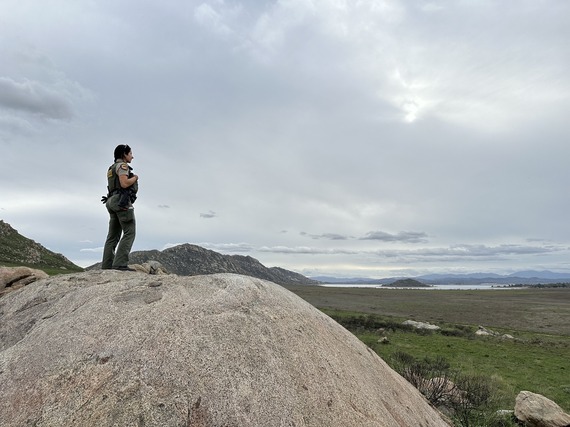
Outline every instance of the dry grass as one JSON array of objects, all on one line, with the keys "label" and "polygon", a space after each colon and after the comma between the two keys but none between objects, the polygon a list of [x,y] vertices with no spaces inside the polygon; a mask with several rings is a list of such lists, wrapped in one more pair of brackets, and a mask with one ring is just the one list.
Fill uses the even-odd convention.
[{"label": "dry grass", "polygon": [[310,286],[288,286],[287,288],[318,308],[327,308],[366,313],[377,314],[399,318],[430,322],[477,325],[533,332],[570,336],[570,288],[475,290],[430,290],[341,288]]}]

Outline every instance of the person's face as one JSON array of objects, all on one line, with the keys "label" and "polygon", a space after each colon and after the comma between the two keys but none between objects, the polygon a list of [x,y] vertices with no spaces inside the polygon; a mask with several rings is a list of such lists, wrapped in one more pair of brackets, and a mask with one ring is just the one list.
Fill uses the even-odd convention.
[{"label": "person's face", "polygon": [[132,149],[129,153],[124,155],[123,157],[125,162],[130,163],[134,157],[132,151]]}]

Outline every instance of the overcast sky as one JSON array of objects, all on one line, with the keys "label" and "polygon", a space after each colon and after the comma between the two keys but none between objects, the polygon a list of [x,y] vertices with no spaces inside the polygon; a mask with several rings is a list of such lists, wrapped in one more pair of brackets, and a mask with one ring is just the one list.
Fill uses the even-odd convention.
[{"label": "overcast sky", "polygon": [[130,144],[135,158],[131,165],[140,178],[139,198],[136,202],[137,235],[133,250],[163,249],[181,243],[192,243],[226,254],[250,255],[267,266],[279,266],[310,276],[320,275],[382,277],[430,273],[509,272],[531,268],[570,272],[569,132],[570,128],[570,2],[565,0],[435,1],[345,0],[160,0],[0,0],[0,218],[28,237],[84,267],[100,261],[109,217],[99,200],[106,191],[106,172],[117,144]]}]

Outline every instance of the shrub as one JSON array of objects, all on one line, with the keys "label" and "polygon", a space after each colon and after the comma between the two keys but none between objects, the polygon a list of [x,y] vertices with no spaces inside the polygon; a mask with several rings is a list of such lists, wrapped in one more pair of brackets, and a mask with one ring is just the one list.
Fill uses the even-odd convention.
[{"label": "shrub", "polygon": [[392,355],[393,368],[413,385],[434,405],[454,419],[458,426],[465,427],[476,425],[486,425],[507,426],[505,419],[497,416],[494,411],[493,405],[496,400],[496,386],[492,379],[481,375],[469,375],[451,370],[448,362],[442,357],[418,359],[405,352],[397,352]]},{"label": "shrub", "polygon": [[473,336],[473,332],[470,328],[460,327],[460,325],[450,329],[445,328],[440,330],[440,333],[445,336],[460,337],[469,337]]},{"label": "shrub", "polygon": [[460,426],[482,425],[485,419],[488,415],[485,410],[490,405],[492,394],[492,389],[490,379],[479,375],[471,375],[457,374],[455,380],[456,387],[461,391],[461,398],[451,401],[451,407],[455,418]]},{"label": "shrub", "polygon": [[449,397],[451,384],[450,375],[450,365],[443,357],[437,357],[433,359],[427,357],[421,360],[417,360],[412,356],[404,352],[395,352],[392,357],[394,364],[394,369],[413,385],[435,406],[441,406]]}]

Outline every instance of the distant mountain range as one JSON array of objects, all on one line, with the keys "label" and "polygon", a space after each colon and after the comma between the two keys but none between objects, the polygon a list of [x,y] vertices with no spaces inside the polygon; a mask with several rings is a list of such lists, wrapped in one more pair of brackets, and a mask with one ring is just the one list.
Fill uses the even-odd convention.
[{"label": "distant mountain range", "polygon": [[533,270],[525,270],[506,275],[501,275],[493,273],[445,274],[433,274],[410,277],[395,277],[378,279],[364,278],[343,278],[327,276],[312,276],[311,279],[330,284],[390,284],[398,280],[411,278],[426,284],[463,284],[468,285],[486,283],[509,284],[540,284],[563,283],[570,282],[570,273],[559,273],[546,270],[537,271]]},{"label": "distant mountain range", "polygon": [[[224,255],[192,244],[183,244],[162,251],[154,250],[133,252],[130,257],[131,263],[142,263],[152,260],[160,262],[169,272],[181,275],[194,275],[220,273],[236,273],[264,279],[283,285],[315,285],[320,283],[339,284],[391,284],[398,280],[413,279],[426,284],[475,284],[486,283],[509,284],[537,284],[570,283],[570,273],[559,273],[546,270],[539,271],[527,270],[507,275],[488,273],[454,274],[434,274],[411,277],[396,277],[379,279],[363,278],[344,278],[325,276],[306,277],[300,274],[278,267],[267,268],[257,260],[249,256],[233,255]],[[21,235],[8,224],[0,219],[0,265],[9,266],[23,265],[44,270],[51,274],[84,270],[61,254],[55,253],[32,240]],[[86,269],[100,268],[100,264],[96,264]]]}]

